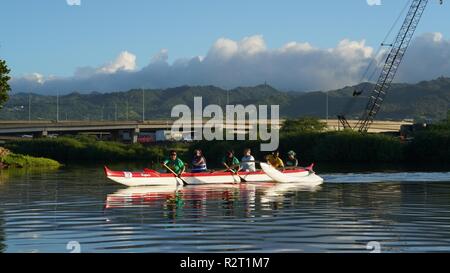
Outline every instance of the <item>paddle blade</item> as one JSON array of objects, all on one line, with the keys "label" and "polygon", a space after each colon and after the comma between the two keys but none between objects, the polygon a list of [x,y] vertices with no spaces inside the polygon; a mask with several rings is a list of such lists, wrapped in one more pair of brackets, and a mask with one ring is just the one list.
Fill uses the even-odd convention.
[{"label": "paddle blade", "polygon": [[184,180],[180,178],[181,182],[182,180],[183,186],[188,186],[189,184]]}]

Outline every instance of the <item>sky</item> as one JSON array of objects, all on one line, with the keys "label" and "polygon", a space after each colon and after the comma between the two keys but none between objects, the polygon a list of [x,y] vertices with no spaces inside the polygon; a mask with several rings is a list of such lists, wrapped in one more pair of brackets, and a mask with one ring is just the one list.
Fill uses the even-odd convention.
[{"label": "sky", "polygon": [[[117,0],[1,0],[0,6],[3,22],[9,22],[0,29],[0,58],[5,59],[11,68],[13,91],[19,92],[31,89],[42,93],[59,91],[66,92],[113,91],[140,87],[163,88],[186,84],[212,84],[227,88],[232,88],[241,85],[253,85],[266,81],[280,89],[302,91],[336,88],[356,83],[367,65],[373,59],[377,60],[376,50],[408,0],[280,0],[135,0],[131,1]],[[450,76],[450,66],[441,58],[450,56],[450,22],[446,20],[449,9],[448,3],[440,6],[438,1],[431,0],[412,43],[412,52],[397,80],[412,82],[444,75]],[[414,67],[421,63],[420,56],[429,51],[436,55],[431,56],[428,63],[433,69],[426,67],[418,70]],[[378,1],[382,5],[372,5]]]}]

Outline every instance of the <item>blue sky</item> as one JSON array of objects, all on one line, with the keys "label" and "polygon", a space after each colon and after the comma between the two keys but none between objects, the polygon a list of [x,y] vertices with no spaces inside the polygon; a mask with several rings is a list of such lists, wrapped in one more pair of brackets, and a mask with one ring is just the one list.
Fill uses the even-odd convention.
[{"label": "blue sky", "polygon": [[[123,51],[129,51],[137,57],[136,68],[146,67],[153,55],[165,48],[169,53],[168,63],[181,58],[190,58],[196,56],[205,56],[216,41],[222,37],[237,41],[252,35],[262,35],[268,49],[279,48],[291,41],[306,42],[317,48],[332,48],[345,38],[355,41],[366,40],[368,46],[377,47],[406,3],[406,0],[382,0],[382,6],[369,6],[366,0],[285,0],[281,1],[267,0],[135,0],[131,1],[117,0],[81,0],[81,6],[69,6],[65,0],[5,0],[0,3],[2,19],[9,26],[0,28],[0,57],[7,60],[14,77],[18,77],[35,72],[45,75],[69,77],[80,67],[97,67],[112,61]],[[449,22],[445,21],[448,13],[448,5],[440,6],[437,1],[431,0],[417,33],[440,32],[447,40],[450,36]]]},{"label": "blue sky", "polygon": [[[382,65],[382,57],[375,54],[377,48],[409,0],[381,0],[382,5],[370,6],[367,0],[220,0],[132,0],[81,0],[81,6],[71,6],[66,2],[80,0],[5,0],[0,3],[2,18],[8,27],[0,28],[0,58],[6,59],[12,71],[12,89],[19,92],[32,90],[43,93],[66,92],[116,91],[142,87],[153,88],[165,88],[183,85],[215,85],[225,88],[256,85],[265,82],[283,90],[305,91],[334,89],[368,80],[360,78],[368,64],[374,61],[378,70]],[[431,0],[397,78],[401,82],[414,82],[450,75],[450,27],[447,19],[448,5],[439,6],[439,0]],[[389,42],[394,37],[400,25],[396,26]]]}]

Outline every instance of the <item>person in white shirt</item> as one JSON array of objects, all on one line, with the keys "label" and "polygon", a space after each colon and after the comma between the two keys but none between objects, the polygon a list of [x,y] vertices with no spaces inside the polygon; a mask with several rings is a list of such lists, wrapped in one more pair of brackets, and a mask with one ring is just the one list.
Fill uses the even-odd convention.
[{"label": "person in white shirt", "polygon": [[242,157],[241,164],[241,170],[245,172],[256,172],[256,168],[255,159],[251,154],[251,149],[248,149],[248,148],[244,150],[244,156]]}]

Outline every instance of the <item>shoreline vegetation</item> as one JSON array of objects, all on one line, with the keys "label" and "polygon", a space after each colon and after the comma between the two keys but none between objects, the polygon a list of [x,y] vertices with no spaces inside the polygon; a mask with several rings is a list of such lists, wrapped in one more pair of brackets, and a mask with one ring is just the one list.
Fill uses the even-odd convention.
[{"label": "shoreline vegetation", "polygon": [[11,152],[7,149],[0,147],[0,170],[3,169],[29,168],[39,168],[52,169],[56,169],[62,166],[58,161],[52,159],[40,157],[35,157],[27,155],[17,154]]},{"label": "shoreline vegetation", "polygon": [[56,160],[63,163],[98,162],[103,162],[107,163],[129,161],[145,161],[153,164],[161,161],[167,154],[169,150],[177,150],[181,155],[188,150],[188,145],[181,143],[173,143],[161,145],[145,146],[141,144],[128,144],[111,141],[101,141],[92,136],[81,135],[71,137],[67,136],[55,138],[24,139],[9,141],[4,144],[5,147],[16,153],[49,158]]},{"label": "shoreline vegetation", "polygon": [[[283,156],[289,149],[297,152],[301,164],[316,163],[377,163],[412,164],[421,163],[445,163],[450,162],[450,121],[445,121],[423,131],[416,132],[411,139],[407,141],[395,136],[380,134],[363,134],[351,131],[331,132],[325,132],[323,124],[318,120],[310,118],[305,118],[289,122],[281,129],[279,150]],[[107,164],[128,161],[144,161],[151,165],[158,163],[167,156],[169,150],[177,150],[183,160],[188,161],[194,149],[202,149],[210,166],[218,166],[220,158],[228,150],[234,150],[239,157],[245,148],[251,148],[255,157],[261,159],[268,154],[259,151],[261,141],[201,141],[189,143],[168,143],[145,146],[141,144],[129,144],[107,141],[99,141],[95,137],[85,136],[69,137],[47,138],[15,140],[6,142],[4,146],[14,153],[28,155],[26,156],[10,155],[9,159],[19,162],[18,166],[36,165],[48,163],[43,159],[35,161],[28,156],[51,158],[63,163],[96,162],[102,162]]]}]

